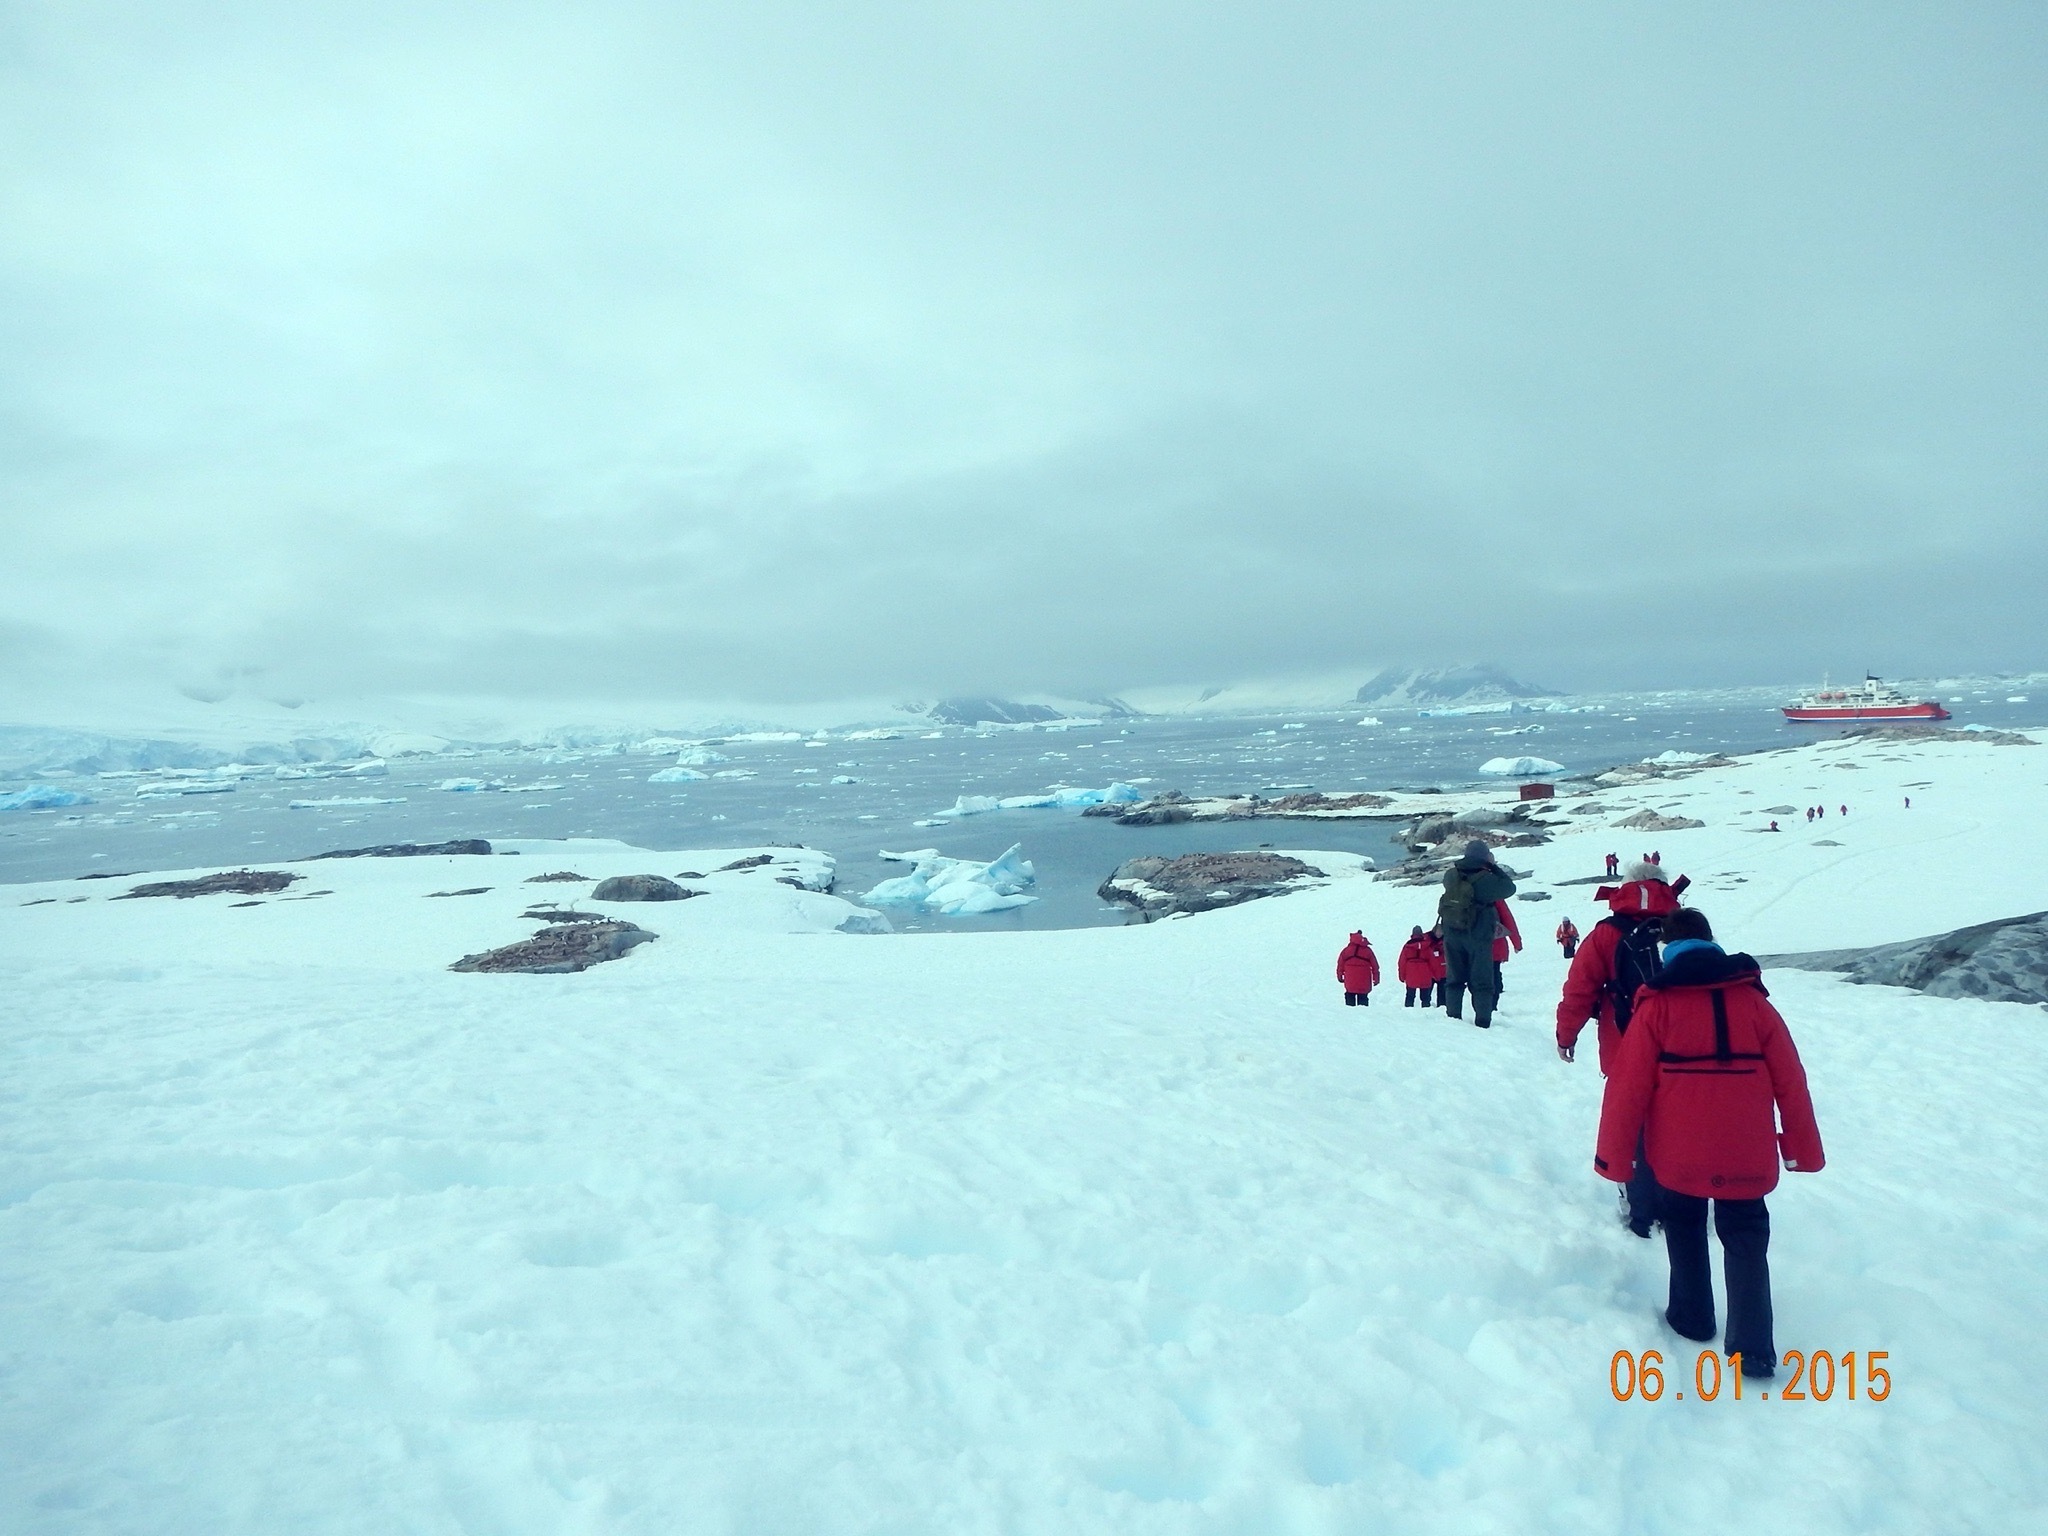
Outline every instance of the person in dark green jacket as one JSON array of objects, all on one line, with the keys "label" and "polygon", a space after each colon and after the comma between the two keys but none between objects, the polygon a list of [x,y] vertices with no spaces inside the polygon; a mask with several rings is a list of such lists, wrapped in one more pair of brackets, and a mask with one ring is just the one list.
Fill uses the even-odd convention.
[{"label": "person in dark green jacket", "polygon": [[1439,907],[1448,973],[1441,993],[1448,1016],[1461,1020],[1465,993],[1470,990],[1475,1027],[1488,1028],[1500,994],[1500,979],[1493,948],[1499,922],[1494,903],[1511,897],[1517,889],[1513,880],[1497,866],[1487,843],[1476,839],[1468,843],[1462,856],[1444,875]]}]

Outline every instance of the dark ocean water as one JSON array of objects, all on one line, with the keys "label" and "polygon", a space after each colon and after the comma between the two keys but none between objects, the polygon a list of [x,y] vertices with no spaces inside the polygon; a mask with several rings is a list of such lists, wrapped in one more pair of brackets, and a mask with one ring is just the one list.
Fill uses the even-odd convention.
[{"label": "dark ocean water", "polygon": [[[392,760],[386,777],[279,779],[261,769],[219,794],[137,798],[164,778],[37,778],[93,796],[88,806],[0,816],[0,883],[292,859],[336,848],[457,838],[605,837],[666,850],[800,843],[835,854],[845,896],[907,871],[878,853],[926,848],[985,861],[1017,842],[1037,868],[1039,902],[1010,912],[963,920],[890,914],[899,927],[939,929],[1058,928],[1128,920],[1093,894],[1118,861],[1139,854],[1273,847],[1324,848],[1398,859],[1387,822],[1240,822],[1129,829],[1070,810],[1011,810],[918,827],[961,795],[1033,795],[1057,784],[1098,788],[1118,780],[1194,794],[1469,786],[1488,757],[1538,755],[1580,774],[1669,751],[1746,753],[1813,740],[1836,728],[1787,725],[1766,696],[1666,696],[1609,703],[1604,711],[1425,718],[1388,712],[1378,725],[1359,725],[1363,712],[1190,721],[1144,718],[1054,729],[945,732],[886,741],[726,742],[712,747],[728,759],[704,771],[742,770],[755,776],[660,785],[647,780],[672,757],[621,752],[520,751]],[[1951,700],[1957,723],[2017,729],[2041,725],[2048,710],[1996,698]],[[292,810],[290,801],[353,796],[392,797],[394,804]],[[450,792],[439,786],[455,776],[504,782],[513,792]]]}]

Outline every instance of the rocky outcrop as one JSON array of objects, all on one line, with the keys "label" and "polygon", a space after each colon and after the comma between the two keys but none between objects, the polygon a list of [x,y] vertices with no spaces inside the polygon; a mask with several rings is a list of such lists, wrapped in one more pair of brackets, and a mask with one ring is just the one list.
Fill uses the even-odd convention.
[{"label": "rocky outcrop", "polygon": [[1957,740],[2000,745],[2029,746],[2038,744],[2028,736],[2015,732],[1990,729],[1973,729],[1953,727],[1881,724],[1861,727],[1844,732],[1846,736],[1870,739],[1922,742],[1932,739]]},{"label": "rocky outcrop", "polygon": [[1764,967],[1840,972],[1852,983],[1910,987],[1933,996],[2027,1003],[2048,1006],[2048,911],[1966,927],[1942,935],[1875,947],[1758,957]]},{"label": "rocky outcrop", "polygon": [[1655,832],[1665,832],[1703,828],[1705,823],[1697,819],[1664,815],[1645,809],[1613,824],[1618,828]]},{"label": "rocky outcrop", "polygon": [[188,880],[157,882],[138,886],[112,899],[118,900],[158,897],[188,898],[216,894],[261,895],[280,891],[304,877],[296,873],[242,869],[213,874]]},{"label": "rocky outcrop", "polygon": [[1046,706],[992,698],[953,698],[941,700],[924,712],[934,723],[959,725],[1040,723],[1068,718],[1057,709]]},{"label": "rocky outcrop", "polygon": [[1364,705],[1475,703],[1557,696],[1552,691],[1520,682],[1495,665],[1479,665],[1429,671],[1415,671],[1403,668],[1387,668],[1358,689],[1353,702]]},{"label": "rocky outcrop", "polygon": [[651,874],[636,874],[610,877],[598,883],[589,896],[590,900],[608,902],[664,902],[685,900],[705,893],[684,887],[665,877]]},{"label": "rocky outcrop", "polygon": [[1218,909],[1298,888],[1306,881],[1324,878],[1324,872],[1290,856],[1266,852],[1191,853],[1177,857],[1143,856],[1122,862],[1097,891],[1102,899],[1134,907],[1146,920]]},{"label": "rocky outcrop", "polygon": [[365,857],[403,857],[445,855],[491,855],[493,850],[489,842],[482,839],[460,839],[432,844],[393,844],[354,849],[336,850],[308,857],[305,861]]},{"label": "rocky outcrop", "polygon": [[528,877],[524,883],[580,883],[590,879],[574,872],[566,871],[556,871]]},{"label": "rocky outcrop", "polygon": [[618,959],[638,945],[658,936],[633,924],[615,919],[550,925],[524,941],[465,957],[448,967],[455,972],[551,974],[579,972],[595,965]]}]

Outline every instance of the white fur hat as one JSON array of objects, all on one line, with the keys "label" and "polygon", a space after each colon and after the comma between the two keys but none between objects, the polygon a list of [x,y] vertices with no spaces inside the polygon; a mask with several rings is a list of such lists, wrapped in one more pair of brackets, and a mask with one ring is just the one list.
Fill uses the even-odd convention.
[{"label": "white fur hat", "polygon": [[1628,865],[1625,871],[1625,878],[1629,881],[1653,881],[1669,884],[1668,876],[1661,866],[1647,861],[1638,861]]}]

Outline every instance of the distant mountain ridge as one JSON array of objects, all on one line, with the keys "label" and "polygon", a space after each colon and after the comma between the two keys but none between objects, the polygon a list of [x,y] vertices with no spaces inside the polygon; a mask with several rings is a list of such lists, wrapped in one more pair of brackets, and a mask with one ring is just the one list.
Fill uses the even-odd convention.
[{"label": "distant mountain ridge", "polygon": [[1424,706],[1454,703],[1484,703],[1560,696],[1557,691],[1521,682],[1497,666],[1486,664],[1435,670],[1386,668],[1357,690],[1354,702],[1363,705],[1393,706],[1404,705]]}]

